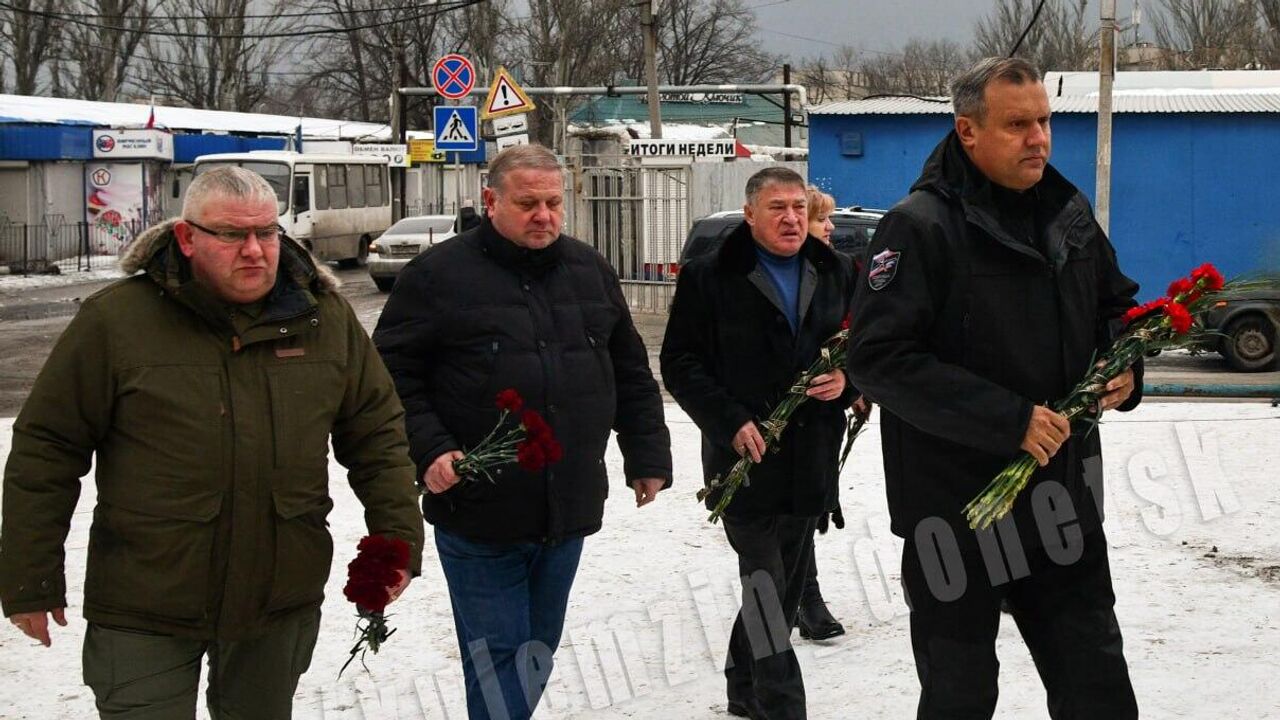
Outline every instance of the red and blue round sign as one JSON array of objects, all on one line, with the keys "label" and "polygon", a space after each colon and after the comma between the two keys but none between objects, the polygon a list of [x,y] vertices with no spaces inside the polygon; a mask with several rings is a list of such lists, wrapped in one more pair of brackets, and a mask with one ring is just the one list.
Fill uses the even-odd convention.
[{"label": "red and blue round sign", "polygon": [[96,141],[96,146],[99,151],[104,152],[110,152],[114,149],[116,142],[114,138],[110,135],[100,135]]},{"label": "red and blue round sign", "polygon": [[475,70],[470,60],[456,53],[450,53],[439,59],[433,67],[432,74],[433,85],[439,94],[448,99],[456,100],[467,96],[473,88],[475,83]]}]

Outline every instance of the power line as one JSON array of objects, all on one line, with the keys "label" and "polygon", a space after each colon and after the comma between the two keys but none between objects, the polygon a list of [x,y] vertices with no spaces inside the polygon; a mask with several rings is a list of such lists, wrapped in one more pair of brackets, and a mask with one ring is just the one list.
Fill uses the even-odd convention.
[{"label": "power line", "polygon": [[[335,10],[265,14],[221,15],[108,15],[97,13],[86,13],[49,11],[48,15],[63,19],[93,19],[156,21],[183,20],[220,20],[263,19],[355,15],[359,13],[394,12],[405,10],[417,11],[436,3],[429,2],[389,7],[372,7],[361,9]],[[784,3],[790,0],[779,0]]]},{"label": "power line", "polygon": [[[759,28],[760,31],[771,33],[794,39],[803,40],[838,48],[853,47],[845,43],[837,43],[810,37],[787,33],[769,28]],[[854,48],[859,54],[866,53],[894,57],[904,57],[903,53],[865,49],[859,48]]]},{"label": "power line", "polygon": [[21,14],[59,20],[94,29],[130,33],[142,35],[155,35],[171,38],[178,37],[216,39],[260,39],[293,38],[308,36],[348,33],[419,20],[441,14],[452,10],[461,9],[478,4],[485,0],[458,0],[447,7],[440,7],[433,4],[437,9],[414,16],[350,27],[336,28],[316,28],[274,33],[246,34],[200,33],[169,31],[161,31],[92,23],[70,17],[66,17],[44,11],[22,9],[8,3],[0,1],[0,7]]},{"label": "power line", "polygon": [[1009,53],[1008,57],[1014,57],[1021,45],[1037,21],[1044,6],[1046,0],[1041,0],[1035,11],[1030,21],[1016,42],[1013,48]]}]

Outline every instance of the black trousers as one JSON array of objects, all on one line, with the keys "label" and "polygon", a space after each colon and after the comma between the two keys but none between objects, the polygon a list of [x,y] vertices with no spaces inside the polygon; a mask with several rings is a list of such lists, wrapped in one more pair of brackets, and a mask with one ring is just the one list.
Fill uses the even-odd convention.
[{"label": "black trousers", "polygon": [[816,518],[782,515],[748,519],[723,517],[725,532],[738,557],[743,586],[743,604],[732,627],[725,670],[728,701],[744,706],[755,720],[802,720],[806,718],[805,693],[799,665],[790,640],[811,553]]},{"label": "black trousers", "polygon": [[820,588],[817,577],[816,557],[814,547],[814,542],[817,537],[813,537],[809,545],[808,560],[808,568],[802,585],[801,600],[802,605],[809,602],[817,601],[821,596]]},{"label": "black trousers", "polygon": [[1099,528],[1049,552],[1041,548],[992,552],[993,542],[978,543],[971,531],[950,546],[960,552],[947,553],[946,541],[929,540],[926,547],[909,538],[904,549],[902,576],[910,611],[911,638],[921,689],[917,719],[988,720],[994,714],[998,693],[998,661],[995,650],[1002,600],[1006,600],[1047,692],[1049,716],[1055,720],[1133,720],[1139,714],[1123,651],[1122,639],[1116,616],[1105,534]]}]

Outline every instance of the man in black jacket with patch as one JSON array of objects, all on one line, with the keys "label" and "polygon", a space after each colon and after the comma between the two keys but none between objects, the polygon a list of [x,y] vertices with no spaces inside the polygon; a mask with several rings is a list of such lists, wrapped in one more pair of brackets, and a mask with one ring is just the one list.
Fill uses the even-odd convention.
[{"label": "man in black jacket with patch", "polygon": [[[812,399],[797,408],[778,443],[767,455],[759,424],[788,392],[797,375],[817,360],[820,346],[840,329],[848,313],[853,280],[852,261],[807,233],[806,186],[800,174],[777,166],[756,172],[746,184],[745,220],[716,251],[696,258],[681,269],[661,354],[662,375],[667,388],[701,430],[704,480],[725,474],[745,454],[760,464],[751,469],[750,484],[739,489],[722,517],[726,535],[738,556],[743,585],[743,606],[732,629],[725,672],[730,714],[768,720],[806,718],[805,691],[790,637],[801,595],[817,516],[830,510],[836,491],[838,453],[851,394],[841,370],[816,377],[807,392]],[[710,509],[720,497],[714,493],[706,500]]]},{"label": "man in black jacket with patch", "polygon": [[[956,127],[932,153],[910,195],[882,219],[857,288],[849,365],[854,383],[882,407],[882,442],[892,531],[906,539],[902,569],[921,695],[917,718],[991,718],[996,704],[998,663],[994,649],[1002,601],[1006,602],[1037,665],[1053,719],[1128,720],[1138,713],[1122,649],[1102,523],[1101,455],[1098,434],[1068,421],[1042,404],[1065,396],[1121,327],[1120,316],[1133,304],[1137,286],[1120,272],[1112,246],[1095,220],[1086,198],[1049,164],[1050,104],[1038,70],[1020,58],[982,60],[952,83]],[[969,530],[961,509],[1021,450],[1032,454],[1041,465],[1006,518],[984,532]],[[1110,382],[1098,410],[1130,410],[1140,401],[1141,365]]]},{"label": "man in black jacket with patch", "polygon": [[[518,146],[501,152],[491,161],[484,196],[487,212],[480,226],[421,254],[403,269],[373,335],[404,403],[411,455],[424,485],[423,514],[435,527],[436,546],[449,588],[462,657],[470,719],[528,719],[546,684],[585,537],[599,530],[608,489],[604,456],[611,429],[616,431],[627,481],[640,507],[652,501],[671,481],[670,440],[658,387],[649,368],[647,352],[633,324],[617,276],[595,249],[563,234],[563,173],[553,153],[539,146]],[[512,464],[499,469],[494,483],[456,476],[452,463],[487,436],[499,419],[495,395],[508,387],[517,390],[527,407],[542,412],[564,449],[562,460],[534,473]]]}]

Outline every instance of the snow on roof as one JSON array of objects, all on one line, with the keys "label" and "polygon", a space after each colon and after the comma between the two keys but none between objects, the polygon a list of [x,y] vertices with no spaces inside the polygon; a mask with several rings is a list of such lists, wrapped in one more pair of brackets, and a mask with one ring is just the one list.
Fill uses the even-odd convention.
[{"label": "snow on roof", "polygon": [[[701,125],[663,122],[661,126],[663,139],[691,142],[729,138],[730,134],[724,127],[717,125]],[[580,125],[576,124],[570,126],[570,133],[607,132],[617,135],[622,138],[630,137],[629,129],[633,131],[643,140],[651,137],[649,122],[642,122],[610,120],[599,124]]]},{"label": "snow on roof", "polygon": [[[1280,92],[1280,71],[1124,71],[1115,73],[1113,88],[1116,93],[1132,91],[1143,93],[1173,92],[1179,94],[1198,91],[1238,93],[1244,91]],[[1052,71],[1046,73],[1044,82],[1051,94],[1072,95],[1096,95],[1099,87],[1099,72]]]},{"label": "snow on roof", "polygon": [[[1113,85],[1113,113],[1280,113],[1280,71],[1132,71],[1116,73]],[[881,96],[860,100],[839,101],[809,108],[809,113],[816,115],[907,115],[952,114],[950,97]],[[1052,111],[1062,113],[1096,113],[1099,90],[1099,74],[1095,72],[1053,72],[1046,73],[1044,83],[1049,92]]]},{"label": "snow on roof", "polygon": [[[1280,87],[1269,91],[1261,89],[1241,90],[1125,90],[1113,93],[1113,113],[1280,113]],[[948,98],[941,102],[912,97],[880,97],[863,100],[840,101],[809,108],[810,115],[913,115],[952,114],[952,106]],[[1093,113],[1097,112],[1098,98],[1096,90],[1092,95],[1050,95],[1051,110],[1056,113]]]},{"label": "snow on roof", "polygon": [[[387,141],[390,137],[389,125],[328,119],[183,108],[156,105],[155,109],[155,125],[165,128],[200,131],[238,132],[274,135],[292,135],[300,123],[304,137],[328,139],[360,139],[368,141]],[[36,123],[86,125],[102,127],[142,127],[147,123],[152,106],[143,104],[107,102],[0,94],[0,123]]]}]

